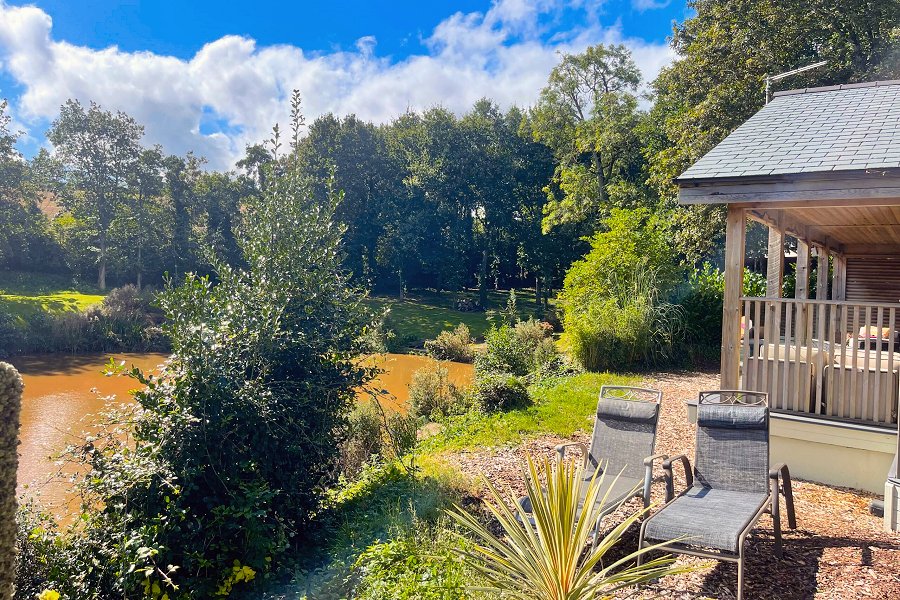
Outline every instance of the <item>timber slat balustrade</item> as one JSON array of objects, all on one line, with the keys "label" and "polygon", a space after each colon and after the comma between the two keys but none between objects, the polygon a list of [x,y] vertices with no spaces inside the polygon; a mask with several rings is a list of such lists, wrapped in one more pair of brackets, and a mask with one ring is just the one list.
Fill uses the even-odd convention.
[{"label": "timber slat balustrade", "polygon": [[768,392],[771,410],[896,428],[898,422],[898,398],[900,394],[900,342],[898,338],[897,305],[892,304],[782,298],[763,298],[741,297],[741,304],[744,327],[739,345],[741,352],[741,385],[743,389]]}]

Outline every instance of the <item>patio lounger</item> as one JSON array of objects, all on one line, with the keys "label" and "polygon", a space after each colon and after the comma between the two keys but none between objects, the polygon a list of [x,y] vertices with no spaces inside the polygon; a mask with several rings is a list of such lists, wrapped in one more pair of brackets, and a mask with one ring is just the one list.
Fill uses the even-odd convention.
[{"label": "patio lounger", "polygon": [[[639,548],[650,546],[648,540],[671,542],[666,551],[735,562],[738,566],[737,599],[742,599],[745,539],[763,513],[772,514],[775,539],[775,553],[780,558],[782,554],[779,497],[784,495],[789,527],[793,529],[796,525],[790,477],[787,466],[783,464],[769,471],[769,418],[766,393],[759,392],[721,390],[699,393],[695,463],[692,471],[688,458],[682,455],[665,460],[662,466],[666,475],[667,504],[643,522],[639,539]],[[674,482],[672,468],[673,462],[681,462],[685,472],[687,489],[674,498]]]},{"label": "patio lounger", "polygon": [[[573,442],[559,445],[555,448],[561,461],[565,456],[566,448],[577,447],[583,456],[585,482],[589,481],[599,469],[605,474],[598,499],[605,502],[599,514],[595,529],[599,527],[602,518],[614,511],[625,501],[636,496],[642,498],[645,507],[649,506],[653,462],[658,459],[666,459],[665,455],[653,455],[662,391],[622,386],[603,386],[600,392],[592,437],[589,450],[583,443]],[[528,514],[532,513],[530,501],[526,496],[519,499],[520,506]],[[594,545],[598,541],[595,534]]]}]

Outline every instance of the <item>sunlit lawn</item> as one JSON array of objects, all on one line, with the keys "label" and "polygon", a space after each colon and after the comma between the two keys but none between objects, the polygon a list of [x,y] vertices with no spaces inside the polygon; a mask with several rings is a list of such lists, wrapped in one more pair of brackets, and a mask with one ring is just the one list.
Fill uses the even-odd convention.
[{"label": "sunlit lawn", "polygon": [[15,272],[0,272],[0,312],[21,318],[40,311],[55,313],[72,310],[82,310],[92,305],[102,302],[104,295],[89,285],[76,285],[66,277],[51,275]]},{"label": "sunlit lawn", "polygon": [[[388,325],[406,345],[414,345],[428,339],[433,339],[442,331],[455,328],[461,323],[466,324],[473,336],[481,340],[490,326],[489,312],[464,312],[454,309],[455,300],[462,297],[477,298],[477,293],[456,294],[449,292],[417,291],[407,295],[403,300],[395,297],[376,296],[369,300],[370,306],[377,310],[390,309]],[[517,306],[521,319],[536,316],[538,312],[533,290],[516,290]],[[488,311],[495,311],[505,307],[509,292],[489,291],[487,307]]]},{"label": "sunlit lawn", "polygon": [[552,380],[532,386],[529,390],[534,402],[528,407],[485,415],[476,413],[469,413],[449,422],[442,433],[424,442],[426,451],[457,450],[465,448],[498,446],[519,444],[530,437],[547,434],[568,437],[579,430],[590,430],[592,425],[591,419],[595,412],[600,388],[604,385],[634,385],[638,379],[634,376],[608,373],[584,373],[575,376]]}]

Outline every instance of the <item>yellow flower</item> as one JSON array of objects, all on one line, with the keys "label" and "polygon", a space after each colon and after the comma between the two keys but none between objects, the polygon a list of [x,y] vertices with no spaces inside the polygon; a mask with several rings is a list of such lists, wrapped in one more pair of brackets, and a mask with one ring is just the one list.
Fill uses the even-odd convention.
[{"label": "yellow flower", "polygon": [[60,593],[57,591],[48,589],[41,592],[37,597],[38,600],[60,600]]}]

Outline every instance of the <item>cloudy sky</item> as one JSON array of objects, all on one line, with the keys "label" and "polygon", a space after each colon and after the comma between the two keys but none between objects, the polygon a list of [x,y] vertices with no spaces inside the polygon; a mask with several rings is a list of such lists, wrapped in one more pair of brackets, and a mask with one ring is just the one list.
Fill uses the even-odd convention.
[{"label": "cloudy sky", "polygon": [[576,52],[598,42],[627,44],[648,81],[673,57],[665,42],[673,21],[686,17],[685,0],[347,0],[220,2],[39,0],[33,3],[0,0],[0,97],[9,99],[16,126],[26,134],[19,147],[28,156],[45,143],[44,133],[66,98],[98,102],[105,108],[125,111],[146,126],[145,143],[161,143],[166,152],[182,154],[191,150],[207,157],[212,168],[230,168],[248,144],[264,139],[275,122],[285,123],[291,89],[301,89],[308,120],[327,112],[384,122],[407,110],[441,105],[461,114],[479,98],[488,96],[503,106],[532,104],[561,52]]}]

